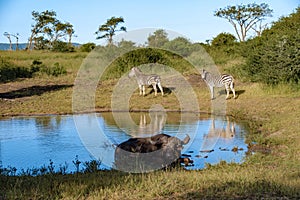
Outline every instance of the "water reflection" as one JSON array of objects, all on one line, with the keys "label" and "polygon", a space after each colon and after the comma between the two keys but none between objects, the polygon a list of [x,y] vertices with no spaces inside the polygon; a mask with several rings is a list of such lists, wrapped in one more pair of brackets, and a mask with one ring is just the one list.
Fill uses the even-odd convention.
[{"label": "water reflection", "polygon": [[104,117],[105,121],[109,124],[113,126],[116,126],[126,133],[133,137],[145,136],[149,136],[161,133],[164,126],[166,122],[167,116],[168,115],[164,112],[151,112],[147,113],[143,112],[135,113],[130,113],[132,114],[121,112],[116,112],[112,115],[109,113],[99,114]]},{"label": "water reflection", "polygon": [[58,130],[59,129],[62,122],[62,116],[58,115],[54,115],[56,116],[50,116],[36,117],[35,120],[36,127],[42,132],[48,133],[50,132],[54,132]]},{"label": "water reflection", "polygon": [[[194,166],[188,169],[200,169],[204,167],[206,163],[216,164],[221,160],[239,162],[244,158],[247,147],[244,142],[245,138],[245,132],[240,124],[237,124],[228,117],[214,117],[202,115],[200,116],[193,113],[176,113],[152,112],[142,113],[130,113],[130,118],[122,113],[115,114],[109,113],[60,116],[18,117],[0,120],[0,158],[3,166],[13,166],[18,169],[25,168],[39,167],[48,163],[51,158],[57,168],[60,164],[68,163],[69,171],[76,171],[75,167],[72,163],[77,154],[79,161],[101,160],[104,168],[111,168],[114,163],[114,153],[117,145],[133,137],[148,137],[162,133],[177,137],[182,141],[187,133],[191,139],[181,152],[193,160],[194,160]],[[231,151],[237,146],[240,151]]]},{"label": "water reflection", "polygon": [[220,138],[223,138],[229,140],[234,140],[235,132],[235,123],[230,120],[228,116],[226,116],[226,120],[221,120],[223,119],[219,117],[219,120],[217,120],[216,121],[215,116],[211,116],[210,129],[209,127],[208,133],[204,135],[203,141],[201,149],[202,152],[206,152],[205,151],[209,152],[213,150],[216,144]]}]

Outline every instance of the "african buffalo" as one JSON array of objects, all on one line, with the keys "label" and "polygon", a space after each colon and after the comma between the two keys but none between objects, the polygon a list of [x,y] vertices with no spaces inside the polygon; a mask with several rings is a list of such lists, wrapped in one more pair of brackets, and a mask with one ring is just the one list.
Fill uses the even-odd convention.
[{"label": "african buffalo", "polygon": [[183,145],[187,144],[190,140],[190,137],[188,135],[182,140],[176,137],[171,136],[166,134],[158,134],[151,137],[140,138],[131,138],[126,141],[121,143],[116,147],[115,154],[115,168],[119,170],[131,172],[140,172],[151,171],[172,166],[176,163],[180,162],[189,163],[186,159],[180,158],[181,154],[181,150],[183,149]]}]

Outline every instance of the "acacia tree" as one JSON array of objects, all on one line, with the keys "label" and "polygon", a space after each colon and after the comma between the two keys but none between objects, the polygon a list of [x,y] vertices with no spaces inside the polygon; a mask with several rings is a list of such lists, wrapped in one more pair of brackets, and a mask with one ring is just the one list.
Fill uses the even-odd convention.
[{"label": "acacia tree", "polygon": [[53,45],[61,39],[68,35],[69,38],[67,43],[71,44],[71,39],[75,31],[74,32],[73,26],[68,22],[64,23],[60,21],[56,18],[56,12],[47,10],[40,13],[35,11],[32,12],[33,19],[35,23],[32,27],[31,34],[27,48],[28,49],[32,49],[32,42],[35,41],[34,46],[39,49],[48,48],[53,48]]},{"label": "acacia tree", "polygon": [[[245,41],[248,31],[254,27],[258,22],[260,22],[266,18],[264,17],[271,17],[272,15],[273,10],[269,8],[269,4],[263,3],[259,5],[255,3],[245,5],[229,6],[225,8],[220,8],[219,10],[215,11],[214,16],[215,16],[227,19],[233,26],[238,37],[239,41]],[[261,29],[260,32],[262,31]]]},{"label": "acacia tree", "polygon": [[267,28],[268,24],[268,23],[263,24],[261,19],[260,21],[255,24],[255,25],[250,28],[254,31],[255,31],[255,32],[258,37],[260,37],[263,31]]},{"label": "acacia tree", "polygon": [[74,33],[73,25],[67,22],[68,23],[63,23],[59,21],[58,21],[54,24],[53,31],[54,29],[54,33],[52,37],[52,43],[56,42],[61,38],[67,36],[68,36],[68,44],[71,45],[71,40]]},{"label": "acacia tree", "polygon": [[65,31],[68,36],[68,44],[70,45],[72,44],[71,40],[72,42],[72,38],[75,32],[74,28],[73,30],[73,25],[67,22],[65,25]]},{"label": "acacia tree", "polygon": [[107,19],[107,22],[99,27],[97,31],[94,33],[97,35],[96,39],[100,39],[107,38],[108,40],[108,45],[111,45],[113,42],[113,37],[118,31],[122,31],[126,32],[126,27],[122,26],[118,29],[118,25],[121,23],[124,23],[124,21],[123,17],[112,17],[109,19]]},{"label": "acacia tree", "polygon": [[40,13],[36,11],[33,11],[32,14],[33,18],[32,18],[35,22],[34,26],[33,24],[32,27],[31,32],[31,36],[30,36],[27,48],[28,50],[32,49],[32,44],[34,39],[42,38],[39,35],[46,32],[46,33],[50,34],[52,32],[50,28],[49,29],[49,25],[54,23],[56,20],[56,12],[47,10]]}]

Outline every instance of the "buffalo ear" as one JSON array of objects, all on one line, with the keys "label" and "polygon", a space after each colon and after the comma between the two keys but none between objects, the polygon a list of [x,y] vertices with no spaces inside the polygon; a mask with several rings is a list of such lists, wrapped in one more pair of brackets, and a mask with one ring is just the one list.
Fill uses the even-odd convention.
[{"label": "buffalo ear", "polygon": [[158,140],[163,144],[167,144],[169,142],[169,138],[165,136],[162,137]]},{"label": "buffalo ear", "polygon": [[189,135],[187,134],[183,141],[181,142],[184,144],[185,144],[189,143],[190,139]]}]

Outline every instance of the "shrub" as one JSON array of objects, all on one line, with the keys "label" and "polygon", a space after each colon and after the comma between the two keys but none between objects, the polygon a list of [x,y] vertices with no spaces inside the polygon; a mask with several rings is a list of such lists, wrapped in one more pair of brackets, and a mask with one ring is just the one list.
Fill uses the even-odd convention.
[{"label": "shrub", "polygon": [[96,46],[96,44],[94,43],[87,43],[80,46],[80,51],[83,52],[91,52]]},{"label": "shrub", "polygon": [[57,61],[52,67],[43,66],[41,70],[43,72],[50,76],[56,76],[56,77],[60,75],[66,74],[67,72],[65,68],[66,67],[61,66]]},{"label": "shrub", "polygon": [[61,41],[55,41],[52,46],[52,51],[59,52],[74,52],[75,50],[73,46],[65,42]]},{"label": "shrub", "polygon": [[185,72],[192,68],[189,63],[180,56],[171,52],[160,49],[152,48],[139,48],[128,52],[118,58],[108,67],[104,73],[103,78],[104,79],[119,78],[133,67],[137,67],[144,64],[156,63],[172,67],[180,72]]},{"label": "shrub", "polygon": [[213,39],[211,44],[213,45],[211,46],[222,46],[231,45],[235,43],[237,39],[236,38],[235,36],[229,33],[221,33],[214,38]]},{"label": "shrub", "polygon": [[193,46],[191,42],[187,39],[183,37],[178,37],[174,39],[165,43],[163,46],[163,48],[170,50],[179,54],[185,57],[190,56],[193,50]]},{"label": "shrub", "polygon": [[241,68],[242,72],[249,80],[261,82],[273,85],[281,83],[299,83],[300,77],[300,59],[299,61],[300,53],[300,36],[299,32],[300,22],[300,6],[295,13],[292,14],[288,17],[283,17],[268,30],[264,31],[260,38],[256,38],[248,42],[249,43],[244,53],[247,57],[246,64]]},{"label": "shrub", "polygon": [[23,67],[19,66],[15,66],[15,65],[9,62],[2,60],[1,59],[0,68],[0,82],[5,82],[12,81],[19,78],[28,78],[32,77],[32,73],[33,74],[30,68]]}]

